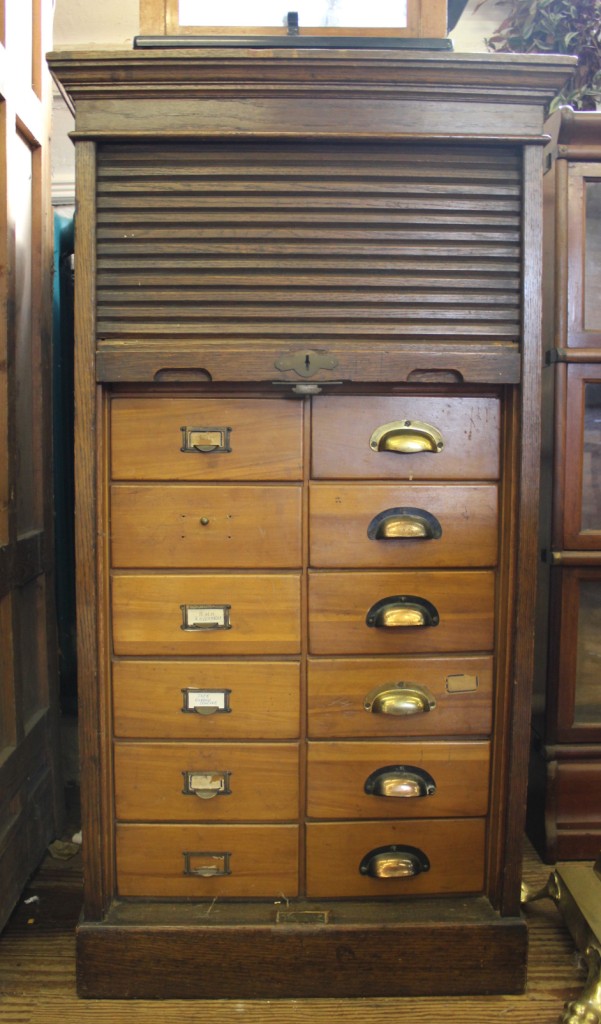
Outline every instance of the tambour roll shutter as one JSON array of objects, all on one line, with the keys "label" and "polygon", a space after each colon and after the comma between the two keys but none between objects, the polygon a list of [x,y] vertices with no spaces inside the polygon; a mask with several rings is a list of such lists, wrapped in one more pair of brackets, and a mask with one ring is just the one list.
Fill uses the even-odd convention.
[{"label": "tambour roll shutter", "polygon": [[131,144],[99,146],[97,263],[97,341],[195,337],[207,340],[324,342],[330,340],[367,342],[395,338],[425,342],[518,343],[520,333],[521,219],[521,171],[518,155],[509,148],[394,144],[179,143],[166,147]]}]

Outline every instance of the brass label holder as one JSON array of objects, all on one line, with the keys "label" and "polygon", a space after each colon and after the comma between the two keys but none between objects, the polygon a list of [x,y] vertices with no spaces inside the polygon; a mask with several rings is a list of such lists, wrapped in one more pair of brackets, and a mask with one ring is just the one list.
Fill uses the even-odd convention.
[{"label": "brass label holder", "polygon": [[183,874],[187,876],[207,877],[223,877],[232,873],[230,866],[231,853],[223,851],[183,851],[184,865]]},{"label": "brass label holder", "polygon": [[185,631],[195,631],[228,630],[232,628],[230,620],[231,605],[188,605],[182,604],[180,608],[182,612],[182,624],[180,628]]},{"label": "brass label holder", "polygon": [[231,713],[230,700],[231,689],[204,689],[187,688],[181,690],[183,697],[183,704],[181,709],[183,713],[194,714],[205,716],[216,714]]},{"label": "brass label holder", "polygon": [[182,434],[182,443],[180,451],[184,453],[228,453],[232,451],[230,443],[231,427],[205,427],[201,426],[195,427],[181,426],[180,430]]},{"label": "brass label holder", "polygon": [[186,770],[182,772],[184,780],[183,794],[187,796],[195,796],[204,800],[212,799],[218,796],[224,796],[231,795],[230,782],[231,771],[208,771]]}]

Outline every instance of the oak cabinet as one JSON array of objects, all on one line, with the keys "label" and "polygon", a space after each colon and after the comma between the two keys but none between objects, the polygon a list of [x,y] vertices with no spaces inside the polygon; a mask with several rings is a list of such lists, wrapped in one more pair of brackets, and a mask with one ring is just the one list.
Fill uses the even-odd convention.
[{"label": "oak cabinet", "polygon": [[78,934],[79,989],[82,995],[234,998],[520,991],[525,977],[526,929],[518,908],[528,744],[539,439],[542,140],[543,107],[572,64],[567,58],[496,58],[375,48],[315,49],[306,43],[297,49],[216,48],[53,55],[50,64],[75,103],[79,209],[77,230],[79,586],[86,902]]}]

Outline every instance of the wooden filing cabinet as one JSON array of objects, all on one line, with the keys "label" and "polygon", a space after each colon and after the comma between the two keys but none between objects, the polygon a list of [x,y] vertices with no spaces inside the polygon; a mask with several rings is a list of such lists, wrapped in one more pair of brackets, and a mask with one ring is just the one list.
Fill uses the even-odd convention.
[{"label": "wooden filing cabinet", "polygon": [[222,49],[51,56],[53,70],[75,100],[78,159],[78,342],[80,639],[86,902],[78,933],[79,985],[82,995],[157,997],[347,996],[520,991],[525,979],[526,931],[518,907],[527,758],[537,504],[541,207],[543,106],[571,66],[566,58],[507,59],[378,49],[325,50],[305,45],[296,50]]}]

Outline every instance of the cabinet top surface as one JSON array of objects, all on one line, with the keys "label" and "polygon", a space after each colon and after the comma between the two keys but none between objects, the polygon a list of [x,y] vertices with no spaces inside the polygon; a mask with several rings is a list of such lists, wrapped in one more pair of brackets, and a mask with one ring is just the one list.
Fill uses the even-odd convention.
[{"label": "cabinet top surface", "polygon": [[313,81],[348,81],[385,82],[390,85],[419,84],[425,90],[434,85],[475,86],[498,86],[512,91],[555,92],[565,80],[576,63],[575,58],[563,55],[539,55],[471,53],[464,54],[444,51],[355,48],[349,47],[314,48],[300,46],[296,48],[234,47],[225,44],[221,46],[174,48],[126,49],[106,51],[83,49],[56,50],[48,55],[49,66],[68,91],[99,86],[117,91],[134,83],[175,85],[250,79],[255,74],[261,82],[266,73],[275,81],[299,81],[311,74]]}]

